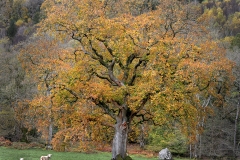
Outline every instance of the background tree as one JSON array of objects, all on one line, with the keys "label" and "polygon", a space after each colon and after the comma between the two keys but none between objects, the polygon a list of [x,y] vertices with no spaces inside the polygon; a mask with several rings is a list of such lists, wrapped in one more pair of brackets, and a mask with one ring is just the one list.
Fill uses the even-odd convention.
[{"label": "background tree", "polygon": [[239,21],[236,19],[238,19],[240,10],[238,6],[239,6],[239,2],[237,0],[223,1],[214,0],[212,1],[204,1],[202,6],[203,12],[203,16],[208,17],[208,24],[205,25],[212,26],[210,27],[218,30],[218,36],[220,36],[222,38],[228,36],[235,36],[238,32],[239,34]]},{"label": "background tree", "polygon": [[[239,156],[234,148],[234,143],[238,143],[238,134],[239,132],[236,126],[238,122],[238,118],[237,103],[238,101],[235,94],[226,94],[224,90],[220,90],[220,94],[224,97],[226,103],[222,104],[221,107],[216,107],[214,103],[209,102],[211,107],[214,111],[214,115],[209,116],[209,120],[206,121],[204,126],[205,130],[200,136],[195,148],[198,156],[219,157],[232,157]],[[237,61],[237,54],[238,52],[236,48],[237,44],[235,40],[237,40],[238,31],[237,22],[233,19],[237,19],[238,12],[238,8],[234,4],[239,3],[235,1],[215,1],[203,1],[203,7],[206,7],[200,19],[205,19],[203,23],[206,22],[205,24],[210,32],[216,40],[221,41],[221,44],[226,48],[233,48],[227,50],[227,55],[231,60],[236,59]],[[230,89],[232,93],[236,93],[236,89],[233,85],[228,89]],[[239,62],[235,61],[236,65]],[[228,56],[231,55],[236,58]],[[233,74],[237,76],[237,73]],[[233,27],[228,27],[231,25]],[[228,10],[229,12],[225,12]]]},{"label": "background tree", "polygon": [[0,105],[2,125],[1,126],[1,135],[13,141],[26,141],[25,137],[25,133],[23,133],[24,127],[22,118],[21,121],[18,117],[19,113],[17,113],[18,108],[21,101],[31,95],[32,91],[31,83],[26,84],[27,79],[25,76],[24,70],[22,69],[20,64],[17,58],[17,52],[11,48],[6,48],[4,47],[8,42],[6,38],[5,41],[1,40],[1,46],[0,50],[1,58],[0,81],[1,86],[0,89],[0,93],[1,101]]},{"label": "background tree", "polygon": [[223,95],[226,102],[219,107],[216,107],[215,104],[210,102],[210,107],[214,110],[214,114],[209,116],[205,123],[205,129],[201,137],[202,142],[202,146],[198,146],[197,151],[199,153],[201,152],[203,157],[230,157],[235,158],[239,156],[238,148],[237,144],[239,143],[239,108],[238,104],[239,100],[238,87],[238,79],[239,54],[239,50],[235,48],[234,50],[228,50],[227,53],[228,57],[236,62],[236,66],[235,66],[233,71],[236,78],[234,84],[229,89],[231,90],[231,94],[224,94],[224,92],[219,93]]},{"label": "background tree", "polygon": [[61,63],[59,64],[58,58],[60,58],[58,53],[61,48],[57,45],[55,40],[49,36],[46,35],[39,38],[34,37],[27,43],[22,47],[21,52],[19,56],[20,61],[28,76],[31,76],[32,81],[36,84],[38,89],[38,93],[34,95],[36,99],[31,99],[31,102],[29,102],[28,106],[24,113],[27,117],[25,121],[29,128],[37,128],[41,131],[42,135],[46,142],[46,144],[50,147],[52,139],[53,133],[53,119],[52,112],[53,112],[52,108],[53,102],[52,104],[52,99],[54,95],[52,95],[52,90],[55,86],[53,85],[55,80],[58,75],[57,69]]}]

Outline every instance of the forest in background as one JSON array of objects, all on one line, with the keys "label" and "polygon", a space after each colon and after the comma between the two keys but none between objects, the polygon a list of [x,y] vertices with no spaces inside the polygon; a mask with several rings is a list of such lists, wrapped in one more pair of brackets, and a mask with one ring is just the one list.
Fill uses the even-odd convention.
[{"label": "forest in background", "polygon": [[[99,125],[104,122],[104,118],[97,123],[93,120],[99,115],[95,115],[90,117],[86,117],[88,126],[87,129],[91,130],[91,134],[84,135],[85,141],[89,146],[80,145],[80,147],[76,144],[81,136],[76,132],[71,135],[63,121],[56,122],[50,127],[45,125],[50,122],[43,118],[48,116],[48,110],[38,110],[42,104],[50,105],[47,102],[46,94],[50,94],[50,90],[52,83],[59,83],[55,78],[55,73],[49,72],[49,68],[54,67],[47,64],[54,60],[54,56],[47,62],[38,67],[34,67],[30,68],[29,61],[24,61],[28,55],[21,54],[23,48],[31,48],[30,52],[38,54],[42,48],[47,48],[49,52],[59,52],[68,54],[69,50],[71,51],[71,46],[77,45],[69,39],[59,42],[47,36],[43,37],[33,38],[38,28],[40,28],[39,23],[46,18],[46,13],[41,9],[48,6],[41,6],[45,0],[0,0],[0,55],[1,53],[0,86],[0,135],[12,142],[27,142],[25,143],[37,142],[48,146],[51,141],[55,150],[64,151],[70,151],[75,150],[82,151],[86,151],[94,149],[95,143],[101,143],[110,144],[114,133],[108,125],[96,129],[105,134],[93,134],[95,128],[91,128],[91,125]],[[208,96],[199,100],[203,106],[209,109],[209,114],[205,117],[196,122],[199,127],[198,133],[192,137],[182,133],[180,128],[176,124],[156,126],[151,122],[145,122],[144,120],[140,123],[136,122],[129,134],[128,142],[134,144],[139,144],[140,148],[158,151],[165,147],[169,148],[175,154],[193,157],[240,157],[240,129],[239,120],[240,98],[240,76],[239,72],[240,62],[240,0],[205,0],[200,2],[195,0],[183,2],[194,8],[196,12],[190,12],[188,17],[196,17],[196,19],[201,19],[209,33],[216,43],[226,49],[226,57],[235,63],[232,72],[235,78],[232,84],[221,81],[215,87],[217,90],[217,96],[221,97],[221,101],[216,101]],[[59,99],[65,99],[56,101],[63,107],[58,119],[76,115],[71,115],[72,110],[71,106],[77,101],[72,90],[63,85],[57,90],[62,93],[55,96]],[[141,12],[147,12],[152,9],[158,6],[158,0],[141,0],[134,11],[135,14],[141,8]],[[77,121],[77,116],[68,121]],[[71,70],[71,74],[77,74],[75,70]],[[49,137],[49,129],[53,131]],[[64,125],[66,130],[60,130]],[[28,58],[34,63],[35,59]],[[52,43],[53,48],[47,46]],[[151,1],[152,8],[148,6]],[[47,70],[41,70],[46,66]],[[112,123],[108,119],[106,123]],[[39,94],[44,93],[45,97]],[[144,8],[143,4],[148,4]],[[72,79],[68,79],[70,84]],[[93,112],[98,111],[93,108]],[[70,58],[74,59],[74,55]],[[39,61],[43,57],[39,57]],[[37,77],[41,74],[41,78]],[[93,145],[90,141],[94,141]]]}]

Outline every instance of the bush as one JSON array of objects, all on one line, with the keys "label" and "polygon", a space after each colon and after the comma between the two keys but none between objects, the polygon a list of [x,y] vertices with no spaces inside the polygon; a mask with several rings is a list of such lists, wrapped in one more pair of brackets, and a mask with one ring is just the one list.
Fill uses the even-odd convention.
[{"label": "bush", "polygon": [[170,148],[171,152],[174,153],[179,154],[183,154],[187,152],[187,140],[185,136],[181,133],[179,129],[173,128],[173,129],[161,127],[153,127],[149,133],[148,142],[148,149],[152,150],[157,152],[164,148]]},{"label": "bush", "polygon": [[20,19],[14,24],[19,27],[23,25],[24,23],[24,21]]},{"label": "bush", "polygon": [[36,149],[39,148],[37,149],[41,148],[44,148],[44,145],[37,142],[25,143],[27,142],[13,142],[11,148],[24,150],[27,149],[34,149],[32,148]]},{"label": "bush", "polygon": [[13,145],[12,144],[12,142],[11,141],[4,138],[5,137],[0,137],[0,146],[5,146],[5,147]]}]

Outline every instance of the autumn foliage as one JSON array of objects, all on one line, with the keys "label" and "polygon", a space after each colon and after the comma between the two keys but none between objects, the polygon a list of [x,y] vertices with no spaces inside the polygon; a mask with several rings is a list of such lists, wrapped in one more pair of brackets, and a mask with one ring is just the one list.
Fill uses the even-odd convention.
[{"label": "autumn foliage", "polygon": [[[53,122],[57,129],[56,133],[52,142],[55,150],[66,150],[80,142],[80,149],[85,150],[103,143],[109,143],[115,137],[113,142],[117,139],[116,133],[126,134],[130,131],[131,127],[146,121],[156,125],[165,125],[173,122],[179,126],[185,134],[189,136],[191,142],[196,141],[196,134],[203,132],[199,122],[205,119],[211,111],[208,106],[208,100],[217,105],[225,103],[222,94],[227,94],[227,90],[232,80],[231,70],[233,65],[224,55],[224,49],[208,35],[207,31],[201,24],[203,20],[196,19],[198,11],[197,6],[191,6],[178,1],[170,1],[164,0],[157,3],[133,0],[113,1],[72,0],[71,2],[64,0],[46,0],[41,8],[45,10],[46,18],[40,23],[38,35],[22,51],[20,58],[27,71],[31,74],[38,85],[39,93],[29,104],[29,115],[35,117],[42,132],[46,123]],[[120,147],[118,154],[125,156],[125,149]]]}]

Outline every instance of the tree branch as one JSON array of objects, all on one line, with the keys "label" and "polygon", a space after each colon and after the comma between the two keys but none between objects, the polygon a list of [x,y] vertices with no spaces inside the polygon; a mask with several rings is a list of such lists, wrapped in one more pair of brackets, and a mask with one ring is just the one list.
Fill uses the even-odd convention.
[{"label": "tree branch", "polygon": [[119,80],[115,77],[113,73],[113,69],[115,64],[115,58],[114,58],[108,67],[108,73],[111,80],[120,87],[123,86],[125,86],[124,83]]},{"label": "tree branch", "polygon": [[151,93],[147,93],[144,98],[143,98],[138,106],[138,107],[135,112],[134,111],[131,115],[131,119],[132,118],[138,114],[143,108],[150,98]]},{"label": "tree branch", "polygon": [[139,62],[135,65],[132,78],[131,79],[128,84],[130,86],[132,86],[133,85],[137,75],[136,76],[137,69],[142,63],[144,60],[140,59],[139,58]]},{"label": "tree branch", "polygon": [[113,51],[109,46],[106,40],[101,39],[99,38],[95,38],[99,41],[102,42],[102,43],[105,47],[111,56],[112,55],[114,58]]},{"label": "tree branch", "polygon": [[109,106],[104,102],[103,101],[99,101],[98,99],[91,98],[92,101],[98,106],[104,110],[105,114],[107,114],[113,118],[114,120],[116,118],[114,113],[113,110],[111,110]]},{"label": "tree branch", "polygon": [[107,80],[109,83],[113,85],[113,81],[110,81],[112,80],[108,78],[110,77],[106,77],[101,75],[96,72],[93,73],[98,77],[98,78]]},{"label": "tree branch", "polygon": [[107,64],[108,63],[104,62],[103,56],[97,52],[97,50],[93,47],[92,42],[93,41],[89,40],[89,44],[91,49],[93,52],[98,58],[95,59],[98,60],[100,63],[101,64],[107,68]]},{"label": "tree branch", "polygon": [[79,98],[77,93],[70,89],[66,87],[67,86],[63,84],[59,84],[60,87],[59,88],[63,90],[64,89],[69,92],[69,93],[75,97],[75,100],[72,102],[76,102]]}]

